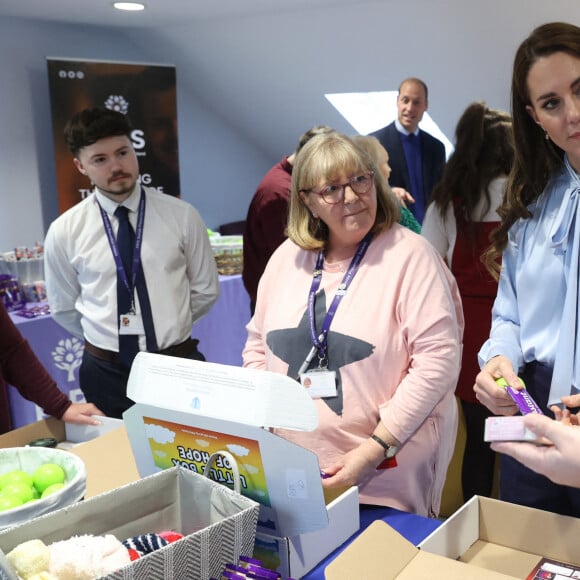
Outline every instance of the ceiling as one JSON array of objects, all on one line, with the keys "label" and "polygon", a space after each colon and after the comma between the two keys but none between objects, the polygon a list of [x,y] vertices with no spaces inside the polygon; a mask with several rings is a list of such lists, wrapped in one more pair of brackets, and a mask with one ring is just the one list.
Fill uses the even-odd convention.
[{"label": "ceiling", "polygon": [[[429,84],[429,114],[451,140],[457,120],[467,103],[482,99],[492,106],[508,110],[512,58],[517,45],[536,25],[553,19],[580,23],[580,0],[487,0],[483,2],[460,0],[205,0],[144,0],[148,8],[141,12],[124,12],[112,9],[112,0],[0,0],[0,15],[51,23],[58,36],[58,24],[78,24],[80,39],[85,32],[99,36],[103,29],[122,29],[120,37],[142,51],[144,61],[159,56],[154,62],[177,65],[179,87],[251,145],[274,161],[294,147],[299,135],[314,124],[327,124],[347,133],[356,131],[327,100],[326,94],[354,93],[361,94],[396,89],[403,78],[416,75]],[[183,100],[184,107],[192,104]]]},{"label": "ceiling", "polygon": [[192,0],[144,0],[146,10],[138,12],[126,12],[112,8],[113,0],[6,0],[0,7],[0,15],[58,22],[96,25],[104,26],[139,27],[157,28],[161,26],[179,24],[188,21],[219,18],[225,16],[249,16],[254,14],[279,13],[290,9],[294,11],[302,6],[312,7],[330,5],[353,4],[360,0],[243,0],[210,0],[203,2]]}]

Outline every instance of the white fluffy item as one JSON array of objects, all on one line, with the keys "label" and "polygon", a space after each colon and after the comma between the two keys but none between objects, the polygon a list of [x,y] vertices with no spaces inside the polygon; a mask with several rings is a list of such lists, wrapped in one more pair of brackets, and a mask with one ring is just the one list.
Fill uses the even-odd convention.
[{"label": "white fluffy item", "polygon": [[127,548],[114,536],[110,534],[103,536],[84,535],[74,536],[67,540],[56,542],[47,546],[40,540],[32,540],[19,545],[7,555],[9,560],[23,580],[92,580],[111,573],[126,565],[130,564],[130,558]]}]

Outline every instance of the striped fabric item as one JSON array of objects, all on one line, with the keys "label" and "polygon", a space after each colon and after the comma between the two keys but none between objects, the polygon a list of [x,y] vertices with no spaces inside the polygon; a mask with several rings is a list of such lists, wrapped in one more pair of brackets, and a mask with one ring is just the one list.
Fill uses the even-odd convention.
[{"label": "striped fabric item", "polygon": [[131,537],[122,542],[126,548],[135,550],[142,556],[150,553],[162,547],[166,546],[169,542],[157,534],[151,533]]}]

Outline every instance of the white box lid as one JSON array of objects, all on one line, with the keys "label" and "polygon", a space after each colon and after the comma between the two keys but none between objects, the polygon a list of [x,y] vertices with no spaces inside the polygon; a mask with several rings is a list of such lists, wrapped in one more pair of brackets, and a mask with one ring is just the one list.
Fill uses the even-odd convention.
[{"label": "white box lid", "polygon": [[156,354],[140,352],[134,360],[127,387],[127,396],[135,402],[154,406],[165,409],[191,413],[254,426],[283,428],[310,431],[318,427],[318,416],[314,402],[303,387],[296,381],[285,375],[266,371],[198,361]]}]

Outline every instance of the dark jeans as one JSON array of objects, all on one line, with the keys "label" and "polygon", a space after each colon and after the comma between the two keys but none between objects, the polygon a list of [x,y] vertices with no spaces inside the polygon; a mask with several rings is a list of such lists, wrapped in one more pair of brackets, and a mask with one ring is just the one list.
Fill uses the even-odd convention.
[{"label": "dark jeans", "polygon": [[[500,498],[505,501],[574,517],[580,517],[580,489],[556,484],[544,476],[538,474],[524,466],[511,457],[502,455],[500,465]],[[551,381],[552,369],[538,362],[528,363],[520,376],[524,381],[529,393],[547,416],[553,417],[553,413],[547,409],[547,403]]]},{"label": "dark jeans", "polygon": [[[86,401],[95,404],[105,415],[115,418],[122,418],[122,413],[135,403],[126,396],[126,389],[130,371],[118,363],[101,360],[91,355],[85,350],[79,373],[79,379],[80,387],[85,397]],[[196,348],[184,358],[205,361],[203,354]]]}]

